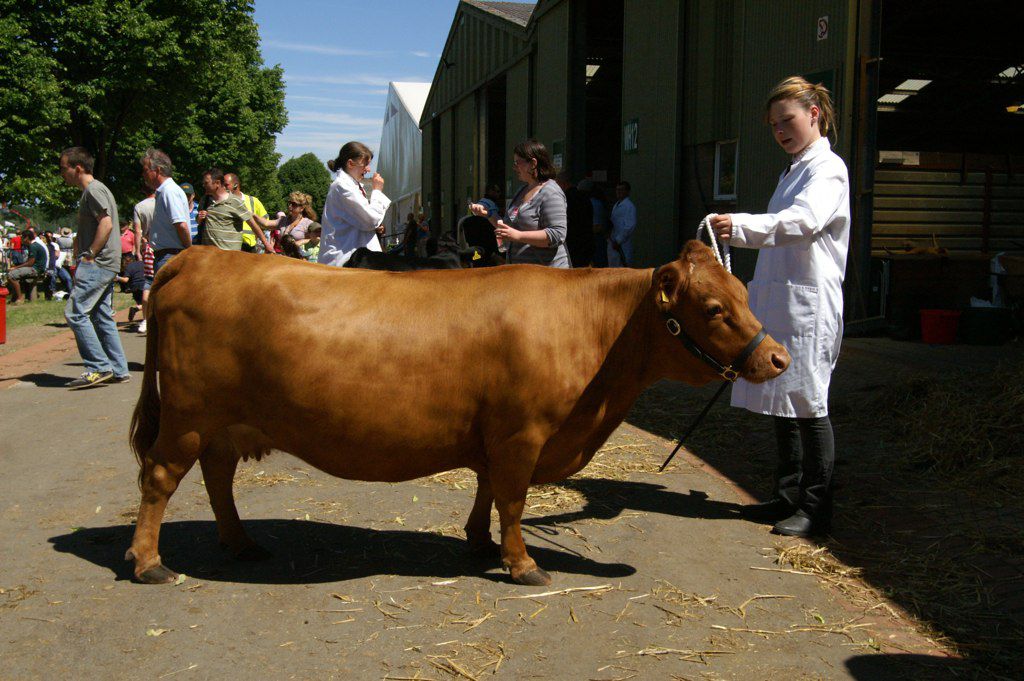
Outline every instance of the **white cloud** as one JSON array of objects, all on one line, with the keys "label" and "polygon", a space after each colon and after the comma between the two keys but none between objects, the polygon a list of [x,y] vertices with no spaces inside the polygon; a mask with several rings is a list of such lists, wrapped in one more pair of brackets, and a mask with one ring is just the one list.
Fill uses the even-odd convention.
[{"label": "white cloud", "polygon": [[332,113],[317,111],[289,111],[289,124],[304,122],[318,124],[323,127],[330,125],[340,125],[352,127],[382,127],[383,110],[380,117],[370,118],[357,117],[346,113]]},{"label": "white cloud", "polygon": [[300,52],[311,53],[335,56],[381,56],[385,54],[384,52],[335,47],[331,46],[300,43],[294,43],[271,40],[263,43],[264,46],[282,50]]},{"label": "white cloud", "polygon": [[417,57],[424,58],[428,58],[432,55],[426,51],[411,51],[410,54]]},{"label": "white cloud", "polygon": [[378,102],[372,102],[347,99],[339,99],[328,97],[308,95],[292,95],[288,94],[286,100],[291,101],[307,102],[316,104],[336,107],[353,108],[363,108],[382,109],[382,104]]},{"label": "white cloud", "polygon": [[392,79],[382,76],[329,76],[307,75],[286,75],[285,79],[289,84],[293,83],[298,84],[318,84],[341,85],[348,85],[352,86],[356,85],[380,87],[387,87]]}]

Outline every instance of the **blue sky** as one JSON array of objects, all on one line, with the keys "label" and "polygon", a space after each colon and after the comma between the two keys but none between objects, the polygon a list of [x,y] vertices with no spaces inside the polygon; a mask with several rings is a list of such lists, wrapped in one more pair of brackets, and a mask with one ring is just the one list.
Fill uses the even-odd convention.
[{"label": "blue sky", "polygon": [[280,64],[284,70],[289,124],[278,137],[277,146],[282,162],[310,151],[322,159],[333,158],[342,144],[352,139],[367,143],[376,153],[380,140],[388,83],[392,81],[431,82],[459,0],[255,0],[255,17],[259,26],[263,59],[267,65]]}]

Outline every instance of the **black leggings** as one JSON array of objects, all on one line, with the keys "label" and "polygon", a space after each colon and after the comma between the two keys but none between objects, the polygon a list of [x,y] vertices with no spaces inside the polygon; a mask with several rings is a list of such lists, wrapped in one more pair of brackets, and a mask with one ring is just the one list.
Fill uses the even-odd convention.
[{"label": "black leggings", "polygon": [[831,480],[835,458],[834,434],[828,415],[814,418],[799,418],[773,417],[778,447],[779,460],[775,495],[812,516],[818,514],[831,515]]}]

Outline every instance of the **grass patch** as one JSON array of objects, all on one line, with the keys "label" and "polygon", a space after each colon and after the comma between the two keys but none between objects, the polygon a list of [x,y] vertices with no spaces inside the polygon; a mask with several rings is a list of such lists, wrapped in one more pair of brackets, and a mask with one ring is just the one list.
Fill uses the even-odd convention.
[{"label": "grass patch", "polygon": [[[37,300],[30,301],[18,306],[7,306],[7,329],[13,329],[34,326],[53,326],[59,328],[63,328],[67,326],[64,316],[64,310],[67,300],[46,300],[41,297]],[[134,304],[131,294],[115,291],[113,303],[116,311],[129,307]]]}]

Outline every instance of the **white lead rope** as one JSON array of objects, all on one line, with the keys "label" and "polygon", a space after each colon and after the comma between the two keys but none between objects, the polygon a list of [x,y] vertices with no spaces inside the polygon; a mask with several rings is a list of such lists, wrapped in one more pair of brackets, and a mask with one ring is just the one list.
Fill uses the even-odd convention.
[{"label": "white lead rope", "polygon": [[726,270],[731,273],[731,258],[728,243],[723,240],[720,251],[717,236],[710,223],[711,219],[718,215],[713,213],[705,216],[698,226],[696,233],[696,239],[700,240],[702,231],[706,230],[711,247],[718,262],[723,265]]}]

